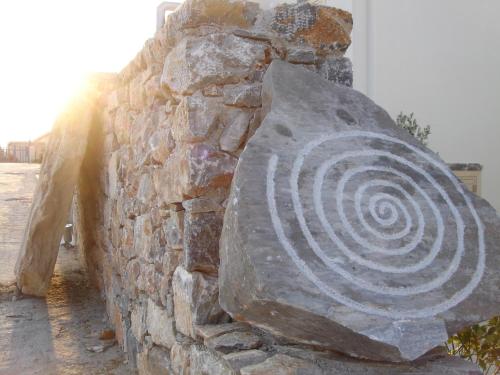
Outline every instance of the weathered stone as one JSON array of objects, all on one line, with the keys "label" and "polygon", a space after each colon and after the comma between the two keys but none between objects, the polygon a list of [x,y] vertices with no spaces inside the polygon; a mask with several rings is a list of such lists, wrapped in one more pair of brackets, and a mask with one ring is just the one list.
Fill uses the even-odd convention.
[{"label": "weathered stone", "polygon": [[171,211],[170,217],[166,220],[165,225],[165,231],[167,243],[170,248],[175,250],[178,249],[183,249],[184,222],[184,211]]},{"label": "weathered stone", "polygon": [[266,47],[262,44],[231,35],[221,34],[212,34],[202,38],[185,38],[169,53],[166,59],[162,79],[162,84],[166,85],[173,91],[183,94],[191,94],[205,86],[213,84],[221,85],[235,83],[250,75],[258,63],[264,61]]},{"label": "weathered stone", "polygon": [[183,97],[176,109],[174,123],[172,130],[173,138],[177,141],[190,143],[203,141],[207,139],[210,133],[214,131],[220,122],[220,116],[222,103],[222,99],[207,97],[203,96],[200,91],[191,96]]},{"label": "weathered stone", "polygon": [[[269,360],[260,365],[248,367],[241,371],[241,374],[255,375],[260,374],[275,373],[272,369],[274,365],[278,374],[289,367],[289,371],[284,374],[306,374],[329,375],[338,374],[367,375],[425,375],[480,375],[481,371],[471,362],[460,358],[443,355],[429,357],[412,363],[401,363],[403,364],[374,362],[358,360],[330,352],[314,352],[293,347],[275,347],[278,353],[277,357]],[[267,370],[271,372],[258,372]]]},{"label": "weathered stone", "polygon": [[116,199],[118,196],[119,179],[118,177],[119,155],[117,151],[113,152],[109,161],[108,170],[108,194],[111,199]]},{"label": "weathered stone", "polygon": [[140,181],[137,195],[137,199],[143,204],[149,204],[152,199],[153,199],[155,193],[153,184],[151,176],[148,173],[144,173],[141,177]]},{"label": "weathered stone", "polygon": [[205,144],[191,144],[175,150],[162,169],[158,170],[154,177],[156,190],[157,190],[164,203],[181,202],[184,200],[203,195],[208,192],[223,187],[228,187],[231,183],[233,173],[237,163],[237,159],[223,152],[218,151],[212,146]]},{"label": "weathered stone", "polygon": [[320,69],[320,73],[328,80],[345,86],[352,87],[353,83],[353,71],[352,62],[348,58],[343,57],[339,58],[329,58],[321,65]]},{"label": "weathered stone", "polygon": [[202,91],[203,95],[209,97],[222,97],[224,94],[222,87],[214,84],[212,84],[207,87],[203,88]]},{"label": "weathered stone", "polygon": [[230,353],[223,356],[224,360],[228,362],[232,369],[239,372],[242,368],[258,364],[266,360],[269,356],[269,354],[260,350],[246,350],[246,351]]},{"label": "weathered stone", "polygon": [[312,363],[296,358],[287,356],[282,354],[278,354],[261,363],[243,368],[240,371],[241,375],[265,375],[269,374],[284,375],[297,375],[301,374],[318,375],[322,375],[323,373],[320,369]]},{"label": "weathered stone", "polygon": [[220,212],[224,210],[224,209],[217,201],[212,198],[206,197],[196,198],[191,200],[187,200],[182,203],[183,206],[186,211],[192,214],[206,213],[211,212]]},{"label": "weathered stone", "polygon": [[131,331],[138,342],[142,342],[147,331],[146,318],[147,320],[147,305],[145,304],[139,303],[134,306],[134,308],[131,313]]},{"label": "weathered stone", "polygon": [[260,83],[256,84],[252,84],[229,86],[224,86],[224,102],[226,105],[239,107],[254,108],[260,107],[262,103],[261,98],[261,91],[262,87]]},{"label": "weathered stone", "polygon": [[353,27],[352,15],[348,12],[333,7],[319,6],[306,2],[300,2],[296,4],[284,4],[277,7],[273,10],[274,14],[274,19],[271,27],[282,37],[290,41],[305,41],[308,45],[313,47],[322,53],[326,53],[334,51],[345,52],[349,46],[351,42],[350,34]]},{"label": "weathered stone", "polygon": [[229,109],[224,112],[223,120],[225,128],[220,140],[220,147],[222,151],[232,152],[236,151],[242,143],[248,130],[252,114],[251,112],[235,108],[233,109]]},{"label": "weathered stone", "polygon": [[190,375],[190,363],[191,345],[177,343],[172,347],[170,355],[172,371],[174,375]]},{"label": "weathered stone", "polygon": [[256,335],[251,332],[231,332],[215,337],[205,340],[205,345],[210,349],[227,354],[235,351],[256,349],[262,346],[262,342],[259,336]]},{"label": "weathered stone", "polygon": [[223,214],[214,212],[196,213],[186,211],[184,227],[184,260],[183,264],[185,269],[190,272],[197,271],[216,274],[219,266],[219,243],[223,222]]},{"label": "weathered stone", "polygon": [[375,360],[403,361],[416,359],[446,340],[448,336],[468,325],[486,320],[499,314],[500,296],[497,292],[498,286],[500,219],[495,210],[486,202],[465,189],[441,160],[393,122],[387,113],[361,94],[347,87],[332,84],[319,76],[294,65],[274,61],[266,75],[263,92],[263,108],[268,114],[263,124],[247,145],[238,165],[226,214],[221,244],[221,303],[224,309],[240,321],[248,321],[287,338]]},{"label": "weathered stone", "polygon": [[25,294],[37,296],[45,296],[54,270],[60,243],[69,214],[74,192],[80,175],[80,170],[86,153],[89,135],[92,127],[97,120],[98,93],[90,90],[70,104],[67,109],[58,119],[54,125],[41,169],[38,185],[34,194],[25,234],[15,269],[18,288]]},{"label": "weathered stone", "polygon": [[150,298],[148,302],[147,323],[147,329],[151,336],[153,342],[157,345],[165,347],[170,349],[176,342],[176,336],[175,323],[173,318],[168,316],[167,311],[158,306]]},{"label": "weathered stone", "polygon": [[143,352],[138,355],[138,364],[139,375],[158,375],[163,374],[167,375],[171,373],[171,369],[169,357],[169,352],[162,348],[154,347],[149,350]]},{"label": "weathered stone", "polygon": [[258,4],[252,2],[240,0],[187,0],[173,13],[168,16],[167,31],[168,36],[175,35],[177,31],[192,28],[196,28],[205,25],[214,24],[229,27],[234,27],[245,28],[250,27],[254,24],[259,8]]},{"label": "weathered stone", "polygon": [[219,305],[218,298],[218,282],[216,277],[207,276],[197,272],[190,273],[181,267],[178,267],[174,274],[173,281],[174,303],[175,317],[177,330],[183,334],[190,337],[195,338],[194,326],[197,325],[222,323],[226,318],[226,315]]},{"label": "weathered stone", "polygon": [[293,49],[289,51],[288,52],[287,61],[294,64],[314,64],[316,60],[316,56],[314,50],[297,49]]},{"label": "weathered stone", "polygon": [[121,106],[116,112],[113,126],[114,130],[114,134],[116,135],[117,140],[120,145],[124,145],[129,144],[130,140],[130,129],[132,125],[133,119],[132,115],[128,112],[128,108]]},{"label": "weathered stone", "polygon": [[136,218],[134,226],[134,255],[143,257],[144,259],[148,258],[152,243],[153,228],[152,227],[151,218],[149,214],[145,214],[140,216]]},{"label": "weathered stone", "polygon": [[237,374],[229,365],[225,360],[209,351],[204,347],[199,345],[194,345],[191,347],[190,360],[190,375],[211,375],[215,374],[220,375],[235,375]]},{"label": "weathered stone", "polygon": [[214,325],[204,325],[195,327],[195,332],[197,336],[205,340],[217,337],[224,334],[239,331],[249,331],[252,327],[246,323],[237,322],[233,323],[230,323]]}]

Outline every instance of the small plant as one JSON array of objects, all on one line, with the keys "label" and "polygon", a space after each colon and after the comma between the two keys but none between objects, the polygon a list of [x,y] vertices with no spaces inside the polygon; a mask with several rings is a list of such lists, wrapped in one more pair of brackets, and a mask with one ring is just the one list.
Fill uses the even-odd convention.
[{"label": "small plant", "polygon": [[407,115],[402,112],[398,115],[396,121],[397,125],[406,130],[413,136],[420,141],[423,145],[427,146],[428,140],[431,133],[431,129],[430,126],[422,127],[419,125],[415,117],[414,118],[414,113]]},{"label": "small plant", "polygon": [[450,354],[458,356],[471,361],[481,367],[485,374],[497,375],[500,374],[500,317],[496,317],[485,323],[479,324],[466,329],[455,336],[451,337],[447,343],[447,348]]}]

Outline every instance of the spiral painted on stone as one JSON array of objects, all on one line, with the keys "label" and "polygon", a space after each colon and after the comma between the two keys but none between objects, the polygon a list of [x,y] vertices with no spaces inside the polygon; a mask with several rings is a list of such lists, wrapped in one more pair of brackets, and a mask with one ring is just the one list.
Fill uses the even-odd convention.
[{"label": "spiral painted on stone", "polygon": [[273,154],[269,162],[267,180],[267,198],[274,229],[281,244],[298,268],[320,291],[339,303],[360,312],[396,319],[432,317],[451,309],[466,299],[478,285],[484,273],[485,261],[484,227],[470,199],[457,179],[447,167],[428,153],[399,139],[372,132],[354,131],[326,135],[307,144],[290,164]]}]

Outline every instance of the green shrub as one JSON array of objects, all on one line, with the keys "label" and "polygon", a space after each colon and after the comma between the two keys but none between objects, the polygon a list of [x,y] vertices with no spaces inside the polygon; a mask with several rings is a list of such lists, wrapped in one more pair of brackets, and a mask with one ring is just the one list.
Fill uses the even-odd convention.
[{"label": "green shrub", "polygon": [[486,374],[492,374],[496,375],[500,374],[500,317],[496,317],[488,322],[476,325],[466,329],[455,336],[451,337],[447,343],[447,348],[450,354],[459,356],[463,358],[471,361],[479,365]]},{"label": "green shrub", "polygon": [[431,133],[431,129],[430,126],[422,127],[418,124],[417,120],[414,117],[414,113],[407,115],[402,112],[398,115],[396,120],[396,124],[402,128],[406,130],[423,144],[427,147],[427,142],[429,137]]}]

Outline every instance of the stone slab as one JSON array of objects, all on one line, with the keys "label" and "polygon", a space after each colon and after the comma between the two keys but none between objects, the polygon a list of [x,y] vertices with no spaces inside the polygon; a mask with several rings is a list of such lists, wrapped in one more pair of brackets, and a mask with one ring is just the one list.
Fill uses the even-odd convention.
[{"label": "stone slab", "polygon": [[330,82],[298,66],[275,60],[265,75],[263,90],[263,108],[267,116],[239,159],[226,214],[221,242],[220,299],[222,307],[238,321],[246,321],[292,340],[336,350],[355,356],[376,360],[395,361],[414,360],[444,342],[448,336],[469,325],[486,320],[499,314],[500,305],[499,284],[500,219],[496,211],[485,201],[466,190],[441,159],[396,125],[386,112],[359,92]]},{"label": "stone slab", "polygon": [[35,192],[23,241],[16,266],[17,285],[23,294],[42,297],[46,295],[54,269],[58,253],[60,243],[70,210],[74,192],[79,178],[80,170],[87,148],[88,138],[91,127],[96,120],[97,92],[90,91],[83,94],[70,104],[54,124],[44,160],[40,172],[39,181]]}]

